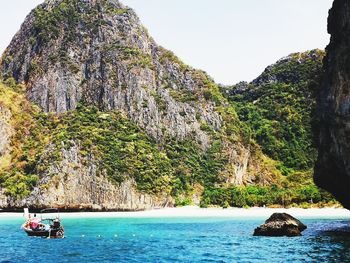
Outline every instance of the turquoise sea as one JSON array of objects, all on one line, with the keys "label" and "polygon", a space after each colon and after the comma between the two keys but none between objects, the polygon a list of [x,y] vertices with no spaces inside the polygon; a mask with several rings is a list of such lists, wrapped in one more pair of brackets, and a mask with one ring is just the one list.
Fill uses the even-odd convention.
[{"label": "turquoise sea", "polygon": [[180,262],[350,262],[350,221],[344,220],[306,219],[302,221],[309,226],[302,237],[290,238],[278,238],[256,237],[252,236],[254,228],[264,222],[263,218],[240,219],[224,218],[138,218],[85,218],[75,219],[71,218],[63,219],[66,234],[66,238],[60,240],[56,239],[29,238],[20,228],[23,220],[16,218],[0,218],[0,262],[56,262]]}]

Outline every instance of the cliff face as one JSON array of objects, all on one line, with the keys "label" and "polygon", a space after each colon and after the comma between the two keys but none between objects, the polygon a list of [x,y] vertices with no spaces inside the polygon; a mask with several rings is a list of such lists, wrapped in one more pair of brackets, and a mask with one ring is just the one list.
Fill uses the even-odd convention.
[{"label": "cliff face", "polygon": [[10,139],[12,134],[11,127],[9,123],[11,117],[11,113],[9,109],[7,109],[4,105],[0,105],[0,156],[1,156],[5,155],[8,151],[9,149]]},{"label": "cliff face", "polygon": [[[251,137],[261,149],[266,156],[265,162],[258,162],[282,174],[281,179],[274,182],[277,187],[269,185],[264,187],[260,185],[247,187],[238,191],[239,187],[218,187],[210,191],[205,191],[202,200],[202,205],[241,206],[252,206],[257,204],[250,200],[259,200],[259,205],[279,204],[285,206],[292,206],[299,204],[321,207],[337,204],[334,198],[328,193],[317,188],[313,180],[313,171],[317,156],[317,151],[312,130],[312,125],[315,121],[316,98],[318,93],[323,70],[323,59],[326,53],[321,50],[312,50],[300,53],[294,53],[279,60],[266,68],[260,76],[250,83],[242,82],[233,86],[221,87],[223,93],[235,108],[240,119],[250,127]],[[259,174],[264,174],[260,169]]]},{"label": "cliff face", "polygon": [[92,160],[85,160],[80,156],[78,147],[73,147],[68,150],[62,150],[63,159],[58,163],[47,170],[42,174],[38,184],[27,198],[19,199],[19,198],[6,195],[0,196],[0,206],[6,210],[15,210],[19,208],[29,206],[32,208],[40,209],[44,207],[56,207],[62,210],[72,210],[79,211],[83,210],[106,211],[112,210],[125,211],[133,211],[164,207],[173,205],[173,200],[165,195],[156,197],[145,193],[141,193],[136,190],[136,182],[132,179],[125,180],[118,185],[112,184],[105,175],[98,173],[98,165]]},{"label": "cliff face", "polygon": [[320,117],[318,138],[319,136],[319,155],[315,170],[315,181],[318,185],[334,194],[338,200],[342,202],[345,207],[350,208],[350,195],[349,191],[350,179],[350,96],[350,40],[349,36],[350,32],[350,5],[348,1],[344,0],[335,0],[329,14],[328,27],[328,31],[331,35],[331,41],[327,49],[327,55],[325,61],[325,73],[320,95],[319,100],[319,115]]},{"label": "cliff face", "polygon": [[[221,184],[243,185],[256,183],[267,184],[275,180],[275,174],[260,165],[261,151],[250,152],[249,134],[234,110],[222,96],[217,85],[203,72],[185,65],[171,52],[161,47],[150,37],[134,12],[115,0],[48,0],[30,13],[1,58],[0,71],[2,78],[8,82],[14,80],[26,88],[18,92],[27,107],[17,106],[21,110],[11,125],[15,135],[4,137],[0,147],[5,150],[10,137],[13,147],[5,165],[0,169],[0,181],[3,193],[0,197],[0,207],[7,208],[30,206],[59,206],[68,209],[143,209],[173,204],[200,195],[203,188]],[[7,129],[3,120],[0,129]],[[7,119],[4,111],[0,119]],[[6,91],[17,89],[9,86]],[[258,172],[265,169],[263,176]]]},{"label": "cliff face", "polygon": [[56,0],[46,2],[34,10],[26,19],[21,29],[14,38],[3,56],[1,71],[4,77],[14,77],[19,83],[26,82],[28,99],[37,104],[46,112],[62,113],[76,108],[79,103],[94,105],[105,111],[116,109],[126,112],[129,117],[155,138],[159,140],[167,135],[182,139],[194,133],[205,148],[210,140],[207,134],[200,129],[199,118],[208,123],[213,129],[218,130],[222,127],[222,118],[215,110],[215,104],[211,101],[205,101],[202,93],[214,83],[204,74],[194,70],[181,63],[172,53],[158,46],[149,35],[134,12],[116,1],[110,0],[68,1]]},{"label": "cliff face", "polygon": [[[45,207],[58,207],[64,210],[141,210],[174,205],[172,200],[167,191],[150,194],[145,191],[138,191],[135,178],[127,175],[121,180],[116,179],[120,172],[113,174],[108,173],[106,166],[102,165],[100,161],[106,161],[103,157],[99,156],[102,152],[90,149],[88,153],[84,152],[84,141],[72,138],[56,140],[66,132],[56,115],[45,115],[31,103],[27,101],[20,86],[10,86],[0,83],[0,99],[1,109],[0,113],[2,134],[1,132],[2,151],[0,157],[0,180],[2,187],[0,187],[0,207],[5,210],[15,210],[27,206],[38,209]],[[77,128],[81,128],[80,120],[72,113],[72,118],[78,122]],[[95,131],[89,126],[85,131],[91,133]],[[99,116],[108,118],[108,114],[101,112]],[[96,122],[102,123],[106,121],[102,118]],[[142,149],[147,154],[153,154],[146,149]],[[69,119],[71,126],[68,128],[73,129],[73,123]],[[120,150],[116,146],[111,151]],[[140,142],[147,143],[147,138]]]}]

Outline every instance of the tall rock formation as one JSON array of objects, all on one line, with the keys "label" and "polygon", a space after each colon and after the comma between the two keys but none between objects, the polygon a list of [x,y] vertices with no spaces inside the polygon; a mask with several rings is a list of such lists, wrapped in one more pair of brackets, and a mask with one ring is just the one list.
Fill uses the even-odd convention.
[{"label": "tall rock formation", "polygon": [[26,83],[28,99],[37,104],[46,112],[63,113],[76,108],[79,103],[94,105],[105,111],[116,109],[122,110],[134,121],[155,138],[159,139],[168,134],[174,137],[183,139],[190,134],[196,134],[197,139],[207,148],[209,139],[206,133],[201,130],[199,121],[195,117],[196,113],[215,130],[221,129],[223,119],[215,110],[215,104],[211,101],[204,101],[201,93],[213,82],[204,73],[194,70],[181,63],[172,53],[158,46],[148,34],[133,11],[115,0],[50,0],[38,7],[29,15],[5,52],[1,65],[1,71],[4,78],[13,77],[20,83]]},{"label": "tall rock formation", "polygon": [[[5,196],[0,197],[0,207],[10,208],[28,205],[39,207],[47,205],[73,209],[128,209],[133,210],[172,205],[175,199],[192,198],[196,199],[205,186],[229,183],[237,185],[256,183],[264,184],[273,179],[271,173],[266,181],[259,171],[264,168],[259,165],[259,150],[250,153],[249,135],[233,109],[222,96],[216,84],[203,72],[185,65],[171,52],[157,45],[141,24],[136,14],[116,0],[47,0],[31,12],[3,55],[0,62],[0,75],[10,83],[12,79],[25,86],[25,98],[40,108],[32,106],[31,115],[24,121],[29,129],[26,133],[18,126],[12,139],[11,161],[1,172],[0,180]],[[6,129],[6,114],[0,118],[0,129]],[[0,151],[5,151],[6,137],[0,145]],[[254,174],[247,172],[254,169]]]},{"label": "tall rock formation", "polygon": [[331,35],[331,41],[327,49],[327,56],[325,60],[325,73],[319,100],[319,116],[320,118],[317,137],[319,135],[319,155],[315,170],[315,182],[321,187],[331,192],[345,207],[350,208],[350,194],[349,190],[350,184],[350,37],[350,2],[346,0],[335,0],[332,8],[329,13],[328,26],[328,31]]}]

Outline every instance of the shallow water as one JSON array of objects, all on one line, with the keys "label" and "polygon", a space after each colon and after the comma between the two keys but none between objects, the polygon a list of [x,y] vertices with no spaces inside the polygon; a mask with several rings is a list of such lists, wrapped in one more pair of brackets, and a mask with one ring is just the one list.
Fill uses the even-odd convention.
[{"label": "shallow water", "polygon": [[137,219],[133,218],[96,218],[80,219],[68,218],[63,220],[66,238],[59,240],[27,237],[20,227],[22,219],[0,218],[0,262],[163,262],[350,262],[350,221],[343,220],[307,219],[302,221],[309,226],[302,237],[290,238],[280,238],[252,237],[253,229],[262,223],[264,219],[196,218],[159,218],[149,219],[141,218]]}]

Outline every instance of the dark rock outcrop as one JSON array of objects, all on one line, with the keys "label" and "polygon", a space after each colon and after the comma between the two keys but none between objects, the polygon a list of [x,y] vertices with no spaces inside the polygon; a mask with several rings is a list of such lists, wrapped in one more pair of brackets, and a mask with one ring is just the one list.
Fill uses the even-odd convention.
[{"label": "dark rock outcrop", "polygon": [[308,228],[304,224],[297,219],[288,214],[284,213],[275,213],[267,220],[266,220],[264,224],[254,230],[254,236],[286,236],[290,237],[297,236],[301,236],[301,232]]},{"label": "dark rock outcrop", "polygon": [[346,0],[335,0],[332,8],[329,13],[328,27],[328,31],[331,35],[331,41],[327,49],[327,56],[324,61],[324,66],[325,72],[318,104],[319,108],[318,112],[320,120],[317,129],[316,137],[318,137],[319,154],[314,177],[316,184],[332,193],[345,207],[350,208],[350,193],[349,189],[350,185],[350,36],[350,2]]}]

